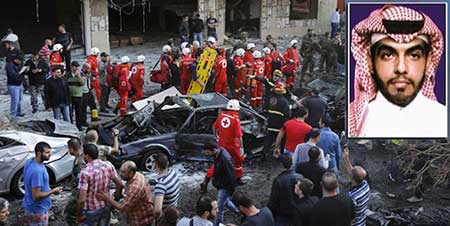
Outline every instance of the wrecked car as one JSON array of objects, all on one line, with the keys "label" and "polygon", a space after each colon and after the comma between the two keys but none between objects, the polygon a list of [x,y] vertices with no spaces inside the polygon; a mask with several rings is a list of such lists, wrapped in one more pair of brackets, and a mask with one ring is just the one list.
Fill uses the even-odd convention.
[{"label": "wrecked car", "polygon": [[43,141],[49,143],[52,149],[50,160],[45,162],[45,165],[49,174],[50,184],[51,186],[62,180],[71,174],[74,157],[68,154],[67,142],[70,138],[60,138],[41,135],[20,131],[0,131],[0,193],[11,193],[21,198],[25,193],[23,177],[23,171],[24,165],[27,159],[34,157],[34,148],[37,143]]},{"label": "wrecked car", "polygon": [[[126,160],[134,160],[141,169],[149,171],[154,171],[154,160],[157,154],[162,153],[167,155],[173,161],[180,160],[207,161],[211,160],[206,155],[203,146],[206,142],[216,139],[212,132],[212,126],[220,111],[225,108],[229,99],[220,94],[214,93],[166,97],[162,103],[158,105],[151,102],[135,113],[119,117],[100,125],[97,129],[99,133],[99,142],[108,145],[113,145],[112,129],[116,127],[120,131],[119,136],[120,148],[123,154],[116,156],[110,156],[110,161],[115,165],[119,165]],[[253,155],[262,150],[263,141],[266,130],[266,119],[247,105],[241,102],[240,119],[243,134],[244,147],[248,155]]]}]

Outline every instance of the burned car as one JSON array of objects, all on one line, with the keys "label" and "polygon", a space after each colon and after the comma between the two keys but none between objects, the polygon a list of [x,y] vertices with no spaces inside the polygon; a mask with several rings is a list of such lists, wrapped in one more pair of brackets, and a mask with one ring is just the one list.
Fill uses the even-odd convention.
[{"label": "burned car", "polygon": [[[159,153],[166,154],[172,161],[183,160],[206,161],[210,160],[203,149],[205,142],[216,139],[212,132],[212,126],[220,111],[225,108],[229,99],[220,94],[212,93],[195,95],[173,96],[167,96],[161,104],[149,103],[142,109],[132,114],[118,117],[97,127],[99,134],[99,142],[108,145],[113,145],[112,129],[116,128],[120,130],[119,137],[121,155],[111,156],[109,160],[115,165],[119,165],[126,160],[134,160],[142,170],[154,171],[154,158]],[[266,130],[266,119],[241,101],[240,120],[243,133],[244,147],[248,155],[252,155],[261,150]]]}]

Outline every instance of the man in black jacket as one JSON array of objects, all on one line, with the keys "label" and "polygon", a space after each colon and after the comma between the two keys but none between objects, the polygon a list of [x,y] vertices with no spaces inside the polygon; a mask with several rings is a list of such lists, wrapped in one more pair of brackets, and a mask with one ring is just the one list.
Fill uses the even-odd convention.
[{"label": "man in black jacket", "polygon": [[293,223],[289,220],[292,219],[294,206],[292,201],[294,200],[294,186],[301,177],[301,175],[297,174],[295,171],[290,169],[292,165],[292,159],[286,155],[282,155],[280,158],[285,171],[281,172],[273,181],[268,206],[272,213],[275,220],[276,225],[289,225]]},{"label": "man in black jacket", "polygon": [[17,117],[21,117],[24,115],[21,111],[21,103],[23,91],[24,76],[22,75],[23,71],[22,69],[21,71],[23,58],[19,55],[17,55],[12,58],[11,62],[6,63],[6,68],[7,82],[8,92],[11,98],[10,111],[10,116],[13,118]]},{"label": "man in black jacket", "polygon": [[54,118],[60,120],[62,115],[64,121],[70,122],[70,108],[69,106],[70,102],[70,98],[68,84],[66,80],[64,79],[64,75],[62,69],[56,68],[52,74],[52,78],[47,80],[45,86],[45,95],[47,99],[47,104],[51,109],[52,107]]},{"label": "man in black jacket", "polygon": [[201,45],[203,42],[203,35],[202,33],[204,29],[204,23],[202,19],[200,19],[200,15],[197,13],[192,21],[192,25],[191,25],[194,38],[194,40],[198,41]]},{"label": "man in black jacket", "polygon": [[189,26],[189,16],[185,15],[184,15],[178,29],[180,36],[180,43],[187,42],[189,42],[189,33],[190,35]]},{"label": "man in black jacket", "polygon": [[46,77],[49,71],[49,67],[45,60],[39,58],[39,54],[40,53],[36,52],[32,54],[32,58],[28,60],[24,65],[29,67],[28,74],[27,72],[30,87],[32,111],[32,113],[36,113],[38,110],[38,96],[41,95],[42,101],[45,102],[44,88]]},{"label": "man in black jacket", "polygon": [[296,183],[294,188],[295,196],[293,201],[294,203],[294,208],[292,218],[291,217],[292,226],[306,226],[310,225],[310,219],[314,205],[319,202],[319,198],[315,196],[311,196],[312,188],[313,190],[314,185],[312,181],[306,178],[302,178]]},{"label": "man in black jacket", "polygon": [[320,155],[320,151],[317,147],[313,146],[308,150],[309,162],[305,162],[301,163],[297,166],[296,172],[311,180],[314,184],[314,188],[311,194],[314,196],[322,197],[322,190],[320,182],[321,182],[322,178],[322,177],[326,171],[326,169],[319,165],[319,161],[321,157]]},{"label": "man in black jacket", "polygon": [[236,181],[233,163],[230,154],[223,148],[218,146],[217,142],[209,142],[204,145],[204,149],[208,151],[208,153],[214,157],[214,171],[212,184],[218,191],[218,211],[216,216],[214,225],[219,225],[219,223],[223,223],[224,207],[228,208],[236,213],[239,213],[239,209],[231,202],[230,198],[234,191],[237,185],[237,181]]},{"label": "man in black jacket", "polygon": [[315,89],[312,90],[312,95],[304,98],[300,101],[303,106],[307,108],[309,113],[307,118],[305,119],[305,123],[306,122],[314,128],[320,128],[319,126],[319,122],[320,120],[324,115],[328,109],[328,104],[326,100],[323,97],[319,96],[319,90]]}]

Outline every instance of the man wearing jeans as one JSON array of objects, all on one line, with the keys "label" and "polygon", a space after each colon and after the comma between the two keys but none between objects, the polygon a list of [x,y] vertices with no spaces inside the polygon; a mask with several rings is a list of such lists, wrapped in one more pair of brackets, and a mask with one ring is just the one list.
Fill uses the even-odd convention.
[{"label": "man wearing jeans", "polygon": [[23,58],[19,55],[12,57],[12,61],[7,63],[6,68],[7,81],[8,91],[10,95],[11,99],[10,110],[10,116],[13,118],[17,117],[21,117],[24,115],[21,111],[21,104],[23,89],[23,85],[24,77],[22,73],[21,69]]},{"label": "man wearing jeans", "polygon": [[192,31],[194,36],[194,40],[198,41],[201,45],[203,42],[203,33],[202,33],[204,29],[204,24],[202,19],[200,19],[200,15],[197,13],[192,21]]},{"label": "man wearing jeans", "polygon": [[235,173],[232,160],[230,154],[223,148],[218,146],[217,142],[209,142],[204,145],[204,149],[208,151],[208,153],[214,157],[214,167],[213,180],[212,182],[218,191],[218,211],[217,215],[215,219],[214,226],[219,226],[220,223],[223,223],[224,207],[226,207],[236,213],[239,213],[239,209],[231,202],[230,198],[234,191],[237,185],[237,181],[235,177]]},{"label": "man wearing jeans", "polygon": [[87,163],[86,168],[82,169],[80,173],[78,187],[80,191],[78,203],[78,208],[77,212],[80,223],[84,226],[109,226],[110,224],[111,211],[104,201],[97,198],[97,194],[110,192],[110,184],[111,180],[116,184],[115,201],[119,200],[122,193],[123,186],[113,165],[107,161],[98,160],[98,150],[96,144],[87,144],[83,146],[84,158],[85,162]]}]

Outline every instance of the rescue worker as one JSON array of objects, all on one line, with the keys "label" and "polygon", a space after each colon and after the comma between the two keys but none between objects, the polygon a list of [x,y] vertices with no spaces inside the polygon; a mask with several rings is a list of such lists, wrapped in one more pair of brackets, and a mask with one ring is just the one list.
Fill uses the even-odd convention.
[{"label": "rescue worker", "polygon": [[290,41],[289,48],[285,51],[284,55],[284,59],[286,63],[282,68],[283,68],[282,72],[287,75],[286,86],[290,88],[294,87],[295,80],[296,76],[296,72],[297,72],[300,65],[299,58],[299,54],[297,48],[297,40],[294,39]]},{"label": "rescue worker", "polygon": [[87,56],[86,62],[88,62],[90,64],[91,68],[91,74],[92,72],[91,80],[91,84],[92,88],[94,88],[96,96],[98,103],[100,103],[101,93],[101,89],[99,81],[98,61],[98,59],[97,59],[100,53],[100,50],[97,48],[95,47],[90,49],[89,56]]},{"label": "rescue worker", "polygon": [[201,51],[200,47],[200,43],[197,41],[193,41],[191,48],[192,48],[191,53],[192,53],[191,56],[192,57],[195,59],[197,59],[200,55],[202,51]]},{"label": "rescue worker", "polygon": [[312,37],[313,33],[312,34],[312,29],[308,29],[307,34],[303,37],[302,42],[300,49],[300,53],[303,58],[301,73],[303,79],[307,70],[308,70],[312,75],[314,67],[313,55],[314,49],[314,45]]},{"label": "rescue worker", "polygon": [[245,72],[246,72],[242,57],[243,57],[245,53],[245,49],[240,48],[236,50],[235,55],[233,59],[235,65],[236,71],[236,77],[234,83],[235,92],[234,93],[234,97],[235,99],[239,99],[242,95],[242,91],[245,87],[244,86],[246,80],[246,76]]},{"label": "rescue worker", "polygon": [[[260,82],[264,84],[265,88],[264,97],[264,103],[265,103],[270,100],[269,99],[271,96],[273,92],[272,91],[277,81],[281,81],[283,76],[283,74],[280,70],[276,69],[272,74],[272,79],[268,79],[267,77],[257,77],[253,75],[248,75],[248,78],[251,79],[255,79]],[[288,98],[286,94],[286,98]],[[284,81],[283,84],[285,84]]]},{"label": "rescue worker", "polygon": [[280,51],[277,48],[275,44],[272,44],[273,48],[271,49],[272,63],[272,74],[276,69],[281,70],[281,69],[284,64],[284,58]]},{"label": "rescue worker", "polygon": [[[64,68],[65,64],[61,55],[62,50],[63,46],[60,44],[55,44],[53,47],[52,52],[50,56],[50,71],[54,71],[58,68],[60,69]],[[64,71],[63,69],[62,71]]]},{"label": "rescue worker", "polygon": [[256,49],[256,47],[254,43],[248,43],[247,46],[247,50],[244,55],[243,58],[243,63],[247,65],[249,68],[253,65],[255,61],[253,55],[253,54]]},{"label": "rescue worker", "polygon": [[131,87],[131,86],[128,80],[128,76],[130,71],[130,67],[128,64],[130,60],[128,56],[123,56],[121,59],[121,64],[119,65],[120,69],[119,82],[118,92],[120,99],[117,105],[116,109],[120,109],[120,115],[125,115],[127,111],[128,103],[128,92],[130,91]]},{"label": "rescue worker", "polygon": [[271,91],[271,94],[267,101],[264,102],[264,110],[267,115],[267,134],[264,139],[263,160],[265,160],[267,153],[271,154],[271,149],[281,128],[282,128],[286,120],[288,120],[290,115],[289,106],[288,100],[285,98],[286,90],[285,84],[281,81],[276,81]]},{"label": "rescue worker", "polygon": [[214,67],[214,68],[216,74],[214,86],[214,92],[220,93],[226,96],[227,94],[227,61],[225,57],[225,50],[223,49],[219,49],[217,50],[218,54]]},{"label": "rescue worker", "polygon": [[[262,107],[263,84],[257,80],[253,79],[250,79],[251,94],[250,103],[252,107]],[[253,56],[255,60],[253,68],[254,68],[255,72],[255,77],[265,78],[264,77],[264,72],[265,66],[264,62],[262,58],[262,53],[259,51],[253,51]]]},{"label": "rescue worker", "polygon": [[171,47],[168,45],[164,45],[162,48],[162,52],[163,52],[160,58],[160,69],[161,75],[164,79],[164,80],[161,84],[161,89],[164,90],[170,87],[170,72],[169,65],[172,64],[173,60],[172,56],[170,55],[171,51]]},{"label": "rescue worker", "polygon": [[132,66],[131,71],[130,83],[134,94],[132,95],[131,100],[133,102],[143,99],[143,89],[145,78],[145,67],[144,65],[145,57],[144,55],[140,55],[138,56],[137,57],[137,62]]},{"label": "rescue worker", "polygon": [[[232,158],[235,171],[235,176],[239,184],[243,184],[241,180],[243,175],[244,151],[243,141],[242,138],[243,134],[240,123],[240,118],[239,114],[240,106],[239,101],[235,99],[232,99],[227,102],[226,110],[221,112],[218,116],[216,120],[213,125],[213,132],[217,138],[219,146],[225,148]],[[204,180],[201,184],[201,190],[206,192],[208,183],[214,174],[214,166],[210,166]]]},{"label": "rescue worker", "polygon": [[265,55],[264,58],[265,67],[264,68],[264,77],[271,79],[272,75],[272,67],[273,59],[271,53],[271,49],[267,47],[263,48],[263,50]]},{"label": "rescue worker", "polygon": [[192,79],[191,67],[195,60],[192,56],[189,48],[184,48],[183,50],[182,48],[182,53],[183,57],[182,58],[180,67],[181,73],[181,80],[180,91],[182,94],[186,94],[190,85],[190,83]]},{"label": "rescue worker", "polygon": [[217,49],[216,40],[214,37],[208,37],[207,42],[207,46],[213,49]]}]

